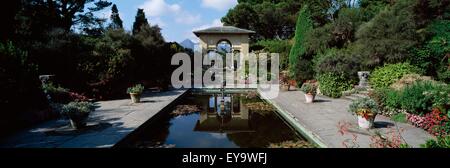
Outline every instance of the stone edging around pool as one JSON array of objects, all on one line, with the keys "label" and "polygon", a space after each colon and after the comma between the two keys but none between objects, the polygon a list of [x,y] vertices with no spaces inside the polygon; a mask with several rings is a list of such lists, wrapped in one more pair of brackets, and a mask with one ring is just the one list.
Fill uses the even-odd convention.
[{"label": "stone edging around pool", "polygon": [[328,148],[328,147],[321,138],[308,129],[303,125],[290,113],[284,110],[276,104],[276,103],[269,99],[265,99],[263,94],[261,94],[260,90],[256,90],[261,99],[265,101],[275,107],[277,111],[283,119],[287,122],[299,133],[303,136],[310,142],[315,144],[319,147],[322,148]]},{"label": "stone edging around pool", "polygon": [[[302,124],[290,113],[284,110],[280,107],[276,103],[269,99],[264,99],[264,95],[262,95],[260,90],[256,89],[240,88],[226,88],[224,93],[236,93],[249,92],[256,91],[260,98],[273,106],[284,120],[290,124],[295,131],[299,133],[304,137],[310,142],[315,144],[319,147],[323,148],[327,148],[328,147],[321,138],[308,129]],[[206,88],[200,89],[202,88],[197,88],[195,89],[190,89],[189,91],[193,92],[202,93],[220,93],[221,91],[220,89],[210,88],[204,89]]]},{"label": "stone edging around pool", "polygon": [[[270,99],[264,99],[264,95],[260,91],[256,89],[226,89],[224,93],[235,93],[252,92],[256,91],[260,98],[264,101],[270,104],[275,108],[282,119],[286,121],[295,131],[299,133],[310,142],[316,145],[321,148],[327,148],[328,146],[316,135],[299,122],[296,118],[282,108]],[[189,93],[193,92],[198,93],[221,93],[221,89],[199,89],[189,89],[185,91],[185,92],[170,103],[164,107],[157,113],[148,120],[125,137],[120,141],[113,146],[116,147],[129,137],[146,125],[152,122],[152,120],[157,119],[160,114],[165,112],[169,108],[173,106],[178,101],[183,98]]]}]

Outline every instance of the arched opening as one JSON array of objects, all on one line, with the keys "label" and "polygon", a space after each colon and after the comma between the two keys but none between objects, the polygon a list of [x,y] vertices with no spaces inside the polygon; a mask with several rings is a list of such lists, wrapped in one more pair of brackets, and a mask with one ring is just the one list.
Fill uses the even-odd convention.
[{"label": "arched opening", "polygon": [[224,54],[233,52],[232,51],[232,45],[230,41],[223,39],[225,40],[220,40],[217,44],[216,49],[219,54]]}]

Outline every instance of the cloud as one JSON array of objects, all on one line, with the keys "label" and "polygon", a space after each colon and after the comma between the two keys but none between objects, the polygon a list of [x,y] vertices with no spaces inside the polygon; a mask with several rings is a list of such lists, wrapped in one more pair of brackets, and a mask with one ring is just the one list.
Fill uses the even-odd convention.
[{"label": "cloud", "polygon": [[177,23],[188,24],[190,25],[198,23],[201,21],[201,15],[197,14],[198,15],[193,15],[187,12],[182,12],[185,13],[178,16],[177,15],[175,20]]},{"label": "cloud", "polygon": [[164,1],[166,0],[148,0],[138,7],[141,8],[142,8],[146,14],[146,15],[156,17],[156,16],[160,16],[169,13],[179,13],[181,10],[181,6],[178,4],[169,4]]},{"label": "cloud", "polygon": [[211,23],[205,24],[195,28],[191,31],[193,31],[205,29],[211,27],[216,27],[223,26],[223,23],[219,20],[221,19],[214,19]]},{"label": "cloud", "polygon": [[193,35],[193,31],[201,30],[204,29],[212,27],[216,27],[223,26],[223,23],[219,20],[221,19],[214,19],[211,23],[205,24],[194,28],[190,31],[186,31],[184,34],[185,37],[189,39],[195,43],[198,43],[199,41],[198,37],[194,34]]},{"label": "cloud", "polygon": [[221,11],[227,10],[233,7],[238,4],[237,0],[202,0],[202,5],[203,7],[212,8]]},{"label": "cloud", "polygon": [[164,24],[159,26],[163,27],[165,24],[163,21],[162,17],[166,20],[169,18],[173,20],[177,23],[184,24],[188,24],[190,25],[198,23],[201,21],[201,16],[198,14],[192,14],[189,12],[182,9],[181,5],[176,3],[170,4],[168,3],[164,0],[148,0],[138,7],[144,9],[144,11],[150,20],[156,20],[157,23],[161,23]]},{"label": "cloud", "polygon": [[164,28],[167,24],[159,17],[153,17],[149,19],[149,23],[152,25],[157,25],[161,28]]}]

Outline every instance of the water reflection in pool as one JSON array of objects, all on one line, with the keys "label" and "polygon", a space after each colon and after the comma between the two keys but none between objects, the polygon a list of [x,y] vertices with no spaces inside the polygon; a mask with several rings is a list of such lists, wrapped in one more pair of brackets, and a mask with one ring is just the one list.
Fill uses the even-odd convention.
[{"label": "water reflection in pool", "polygon": [[[266,104],[256,97],[249,98],[247,95],[237,94],[230,94],[226,95],[216,94],[203,95],[199,94],[193,94],[186,97],[172,109],[177,113],[168,112],[164,114],[155,120],[145,128],[126,140],[120,147],[166,147],[189,148],[231,148],[268,147],[270,144],[288,141],[303,141],[303,139],[285,123],[280,119],[270,105]],[[181,115],[180,110],[185,113]],[[185,109],[176,109],[181,107]]]}]

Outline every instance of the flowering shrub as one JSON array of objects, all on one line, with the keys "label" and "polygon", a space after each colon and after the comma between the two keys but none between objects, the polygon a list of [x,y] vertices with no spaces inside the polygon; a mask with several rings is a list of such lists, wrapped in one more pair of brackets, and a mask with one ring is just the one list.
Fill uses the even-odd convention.
[{"label": "flowering shrub", "polygon": [[81,94],[71,91],[70,90],[59,86],[55,86],[54,84],[50,83],[48,84],[44,84],[43,87],[42,87],[45,92],[49,95],[52,102],[55,103],[67,104],[71,102],[76,102],[87,101],[90,99],[89,98]]},{"label": "flowering shrub", "polygon": [[425,124],[426,125],[425,121],[425,117],[413,114],[409,114],[408,112],[407,116],[407,120],[413,124],[415,126],[420,128],[424,128]]},{"label": "flowering shrub", "polygon": [[414,125],[417,127],[422,128],[432,134],[437,136],[446,135],[450,132],[450,125],[448,116],[446,116],[446,114],[441,112],[438,108],[434,108],[431,113],[428,113],[423,116],[421,116],[413,114],[408,114],[407,117],[408,121],[409,121]]},{"label": "flowering shrub", "polygon": [[392,128],[391,129],[389,129],[385,136],[384,134],[383,136],[380,132],[376,132],[375,134],[371,136],[371,142],[370,147],[375,148],[405,148],[409,147],[409,145],[405,143],[401,135],[401,132],[405,131],[403,130],[396,131],[396,129]]},{"label": "flowering shrub", "polygon": [[[390,128],[384,135],[380,132],[377,132],[370,136],[370,147],[375,148],[408,148],[410,147],[405,141],[401,134],[404,130],[402,129]],[[351,135],[351,138],[345,139],[342,143],[342,145],[346,148],[355,148],[360,147],[360,146],[357,141],[358,141],[358,135],[350,130],[351,127],[353,127],[351,123],[347,122],[340,121],[338,124],[338,133],[343,136],[347,135]]]},{"label": "flowering shrub", "polygon": [[70,97],[71,97],[72,101],[82,102],[83,101],[89,101],[89,98],[81,94],[79,94],[75,92],[68,92]]}]

